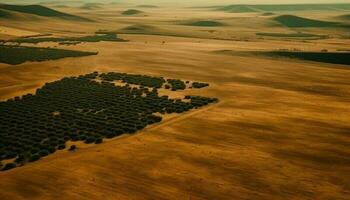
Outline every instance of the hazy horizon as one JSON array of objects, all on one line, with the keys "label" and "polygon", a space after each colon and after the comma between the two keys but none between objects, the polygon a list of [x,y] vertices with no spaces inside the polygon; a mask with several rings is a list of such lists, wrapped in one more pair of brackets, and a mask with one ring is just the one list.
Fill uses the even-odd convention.
[{"label": "hazy horizon", "polygon": [[198,6],[203,5],[209,5],[232,4],[313,4],[318,3],[316,4],[339,3],[350,3],[350,0],[295,0],[291,1],[271,0],[234,0],[236,1],[228,0],[219,0],[215,1],[207,0],[194,0],[190,1],[180,0],[176,1],[172,0],[99,0],[101,1],[93,0],[64,0],[60,1],[54,0],[29,0],[25,1],[21,0],[2,0],[2,3],[28,4],[37,3],[58,3],[56,4],[72,3],[79,4],[95,2],[98,3],[107,3],[116,2],[132,4],[146,4],[169,5],[194,5]]}]

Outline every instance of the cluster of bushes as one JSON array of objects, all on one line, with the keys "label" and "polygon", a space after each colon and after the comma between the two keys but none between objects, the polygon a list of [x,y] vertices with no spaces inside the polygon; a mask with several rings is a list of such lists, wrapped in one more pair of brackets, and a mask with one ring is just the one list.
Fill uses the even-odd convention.
[{"label": "cluster of bushes", "polygon": [[167,81],[169,85],[170,86],[166,89],[170,89],[170,87],[172,91],[180,90],[184,90],[186,89],[186,85],[184,81],[176,79],[167,79]]},{"label": "cluster of bushes", "polygon": [[193,82],[192,85],[193,88],[200,88],[207,87],[210,85],[207,83]]},{"label": "cluster of bushes", "polygon": [[23,38],[19,38],[11,40],[6,41],[6,42],[25,43],[33,43],[35,44],[45,42],[51,42],[66,43],[71,42],[69,43],[80,42],[91,42],[110,41],[125,41],[124,39],[118,38],[116,33],[109,32],[107,33],[108,32],[104,33],[79,37],[65,37],[61,38],[55,37],[43,37]]},{"label": "cluster of bushes", "polygon": [[87,74],[78,76],[78,78],[80,78],[85,79],[83,78],[91,79],[95,79],[99,76],[98,72],[94,71],[96,72],[94,72]]},{"label": "cluster of bushes", "polygon": [[[14,158],[14,162],[3,166],[1,170],[7,170],[29,162],[33,162],[58,150],[66,149],[66,141],[83,141],[87,143],[101,143],[104,138],[112,138],[125,133],[133,133],[144,128],[148,125],[160,122],[163,118],[156,113],[180,113],[215,102],[218,99],[194,96],[185,96],[190,101],[184,101],[180,99],[170,99],[166,96],[159,96],[157,88],[151,89],[144,87],[117,86],[107,81],[98,82],[93,80],[100,75],[95,72],[84,76],[66,78],[50,83],[46,83],[43,87],[36,90],[35,94],[29,94],[0,102],[0,161]],[[77,147],[71,147],[72,152]]]},{"label": "cluster of bushes", "polygon": [[216,98],[212,98],[197,96],[191,96],[187,95],[186,97],[185,95],[185,99],[191,100],[190,101],[190,102],[193,106],[194,108],[198,108],[203,106],[208,105],[208,104],[217,102],[219,100]]},{"label": "cluster of bushes", "polygon": [[18,46],[0,45],[0,62],[15,65],[23,63],[27,61],[41,61],[58,59],[68,57],[77,57],[95,55],[98,53],[94,52],[88,52],[68,50],[61,49],[47,48],[28,47]]},{"label": "cluster of bushes", "polygon": [[123,73],[109,72],[111,73],[104,73],[100,75],[101,78],[106,81],[114,81],[119,80],[126,83],[139,85],[147,87],[160,88],[162,87],[165,82],[165,79],[162,77],[155,77],[144,75],[139,75]]},{"label": "cluster of bushes", "polygon": [[[180,90],[185,90],[189,85],[190,87],[188,88],[199,88],[208,87],[209,85],[208,83],[194,82],[190,85],[190,81],[184,81],[177,79],[166,79],[166,80],[162,77],[155,77],[144,75],[130,74],[124,73],[110,72],[108,73],[103,73],[99,76],[102,80],[111,82],[114,81],[121,81],[125,83],[139,85],[146,87],[158,88],[162,88],[164,86],[165,89],[169,89],[173,91]],[[94,75],[90,74],[91,75],[92,75],[91,79],[95,79],[98,75],[95,73]]]}]

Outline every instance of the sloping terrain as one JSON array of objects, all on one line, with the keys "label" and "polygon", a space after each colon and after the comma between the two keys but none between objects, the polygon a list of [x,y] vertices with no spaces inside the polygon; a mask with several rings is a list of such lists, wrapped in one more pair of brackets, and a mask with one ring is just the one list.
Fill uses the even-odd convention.
[{"label": "sloping terrain", "polygon": [[225,6],[217,8],[216,10],[228,12],[235,13],[243,13],[254,12],[258,12],[258,10],[257,10],[253,7],[249,5],[228,5],[230,6]]},{"label": "sloping terrain", "polygon": [[100,9],[101,8],[100,4],[101,5],[100,3],[87,3],[80,7],[81,9],[90,10]]},{"label": "sloping terrain", "polygon": [[39,16],[48,17],[52,17],[68,19],[77,20],[89,21],[88,19],[81,17],[65,13],[40,5],[14,5],[4,4],[0,4],[0,9],[12,11],[16,11],[17,12],[31,14]]},{"label": "sloping terrain", "polygon": [[344,15],[338,16],[337,19],[339,19],[349,21],[350,19],[350,14],[346,14]]},{"label": "sloping terrain", "polygon": [[350,10],[350,4],[286,4],[282,5],[252,5],[252,7],[263,11],[329,11],[346,10]]},{"label": "sloping terrain", "polygon": [[343,25],[337,22],[333,22],[323,21],[305,18],[293,15],[281,15],[274,18],[272,19],[275,21],[279,23],[284,26],[295,28],[310,27],[340,27]]},{"label": "sloping terrain", "polygon": [[[37,32],[36,32],[20,29],[7,27],[5,26],[0,26],[0,34],[9,35],[7,36],[16,37],[27,37],[41,35]],[[0,40],[0,42],[4,42],[6,40]]]},{"label": "sloping terrain", "polygon": [[7,19],[15,17],[14,16],[12,13],[6,10],[0,9],[0,18],[4,18]]},{"label": "sloping terrain", "polygon": [[[349,136],[350,90],[350,74],[349,65],[344,65],[281,57],[216,53],[223,50],[244,52],[261,51],[268,52],[283,51],[335,52],[340,49],[349,50],[348,30],[343,28],[324,27],[295,29],[282,25],[271,17],[261,16],[266,11],[232,13],[210,9],[167,7],[144,9],[147,15],[121,16],[122,11],[132,8],[130,4],[109,4],[93,11],[78,9],[82,4],[71,3],[68,8],[59,8],[62,12],[94,19],[100,23],[85,23],[53,17],[33,17],[39,20],[14,20],[0,19],[2,25],[12,29],[12,37],[0,33],[0,39],[7,40],[18,39],[24,30],[40,34],[49,33],[51,38],[77,38],[92,35],[98,30],[113,33],[130,42],[88,42],[77,45],[64,46],[66,50],[90,52],[98,51],[98,55],[33,62],[11,65],[0,63],[0,99],[5,100],[31,93],[51,82],[96,71],[101,73],[118,72],[196,81],[203,83],[210,83],[210,87],[189,90],[189,95],[215,97],[219,99],[218,103],[182,114],[167,115],[160,123],[149,126],[133,135],[123,135],[96,145],[77,141],[75,151],[59,150],[38,161],[19,166],[12,170],[0,172],[0,200],[54,200],[58,199],[79,200],[103,200],[107,199],[136,200],[173,199],[212,200],[282,200],[287,199],[310,200],[347,200],[350,195],[350,140]],[[31,114],[19,108],[10,120],[5,114],[6,125],[0,122],[1,134],[8,138],[18,134],[15,130],[27,132],[23,125],[48,119],[41,115],[24,121],[22,117]],[[290,14],[304,18],[328,21],[347,12],[327,11],[309,12],[289,11],[285,13],[272,11],[278,15]],[[185,26],[178,23],[194,21],[211,20],[225,23],[225,26],[211,27]],[[163,88],[158,91],[159,96],[167,96],[171,99],[183,99],[186,94],[183,90],[170,91]],[[331,36],[315,40],[285,38],[283,34],[291,35],[301,33]],[[88,97],[112,107],[108,99],[93,92]],[[20,140],[26,143],[32,137],[36,138],[41,132],[34,128],[29,135]],[[36,43],[42,48],[62,46],[54,42]],[[120,117],[104,115],[100,120],[104,122]],[[87,105],[85,100],[80,99],[72,103],[78,106]],[[44,124],[49,128],[58,125],[58,120]],[[258,32],[281,37],[268,37],[256,36]],[[92,110],[83,110],[81,117],[86,118]],[[19,140],[14,140],[14,150],[18,151]],[[171,79],[177,89],[184,86]],[[130,86],[137,90],[132,77]],[[72,97],[81,95],[75,91]],[[62,141],[54,139],[52,144]],[[88,129],[97,127],[89,124]],[[67,120],[69,124],[77,120]],[[60,113],[52,112],[53,117]],[[37,15],[23,13],[32,17]],[[149,106],[148,112],[155,106]]]},{"label": "sloping terrain", "polygon": [[350,9],[350,4],[283,4],[279,5],[275,4],[267,5],[261,4],[259,5],[235,5],[221,6],[217,6],[216,5],[215,10],[219,10],[229,12],[269,12],[288,11],[349,11]]},{"label": "sloping terrain", "polygon": [[[283,199],[315,199],[319,200],[336,199],[346,200],[349,193],[350,176],[349,169],[350,164],[349,153],[350,138],[346,135],[350,129],[349,124],[350,71],[348,67],[329,64],[302,62],[293,62],[277,59],[220,55],[211,52],[218,49],[259,48],[274,48],[282,46],[310,46],[316,48],[319,44],[265,41],[259,42],[206,40],[187,38],[132,35],[124,36],[131,43],[89,43],[84,46],[86,50],[99,48],[99,55],[73,59],[65,59],[36,63],[27,63],[16,66],[8,66],[0,65],[0,94],[2,98],[33,92],[48,82],[93,71],[112,71],[182,78],[186,80],[196,80],[211,83],[210,87],[193,93],[198,95],[213,96],[220,99],[219,103],[187,113],[179,117],[164,119],[163,123],[147,128],[137,134],[86,147],[79,143],[75,152],[64,150],[40,160],[12,170],[0,173],[0,197],[7,200],[58,199],[80,200],[85,199],[199,199],[239,200],[244,199],[278,200]],[[164,39],[167,44],[160,44]]]},{"label": "sloping terrain", "polygon": [[139,24],[137,25],[131,25],[123,28],[122,31],[124,31],[126,33],[142,33],[147,34],[154,33],[157,29],[156,27],[149,25],[145,25]]}]

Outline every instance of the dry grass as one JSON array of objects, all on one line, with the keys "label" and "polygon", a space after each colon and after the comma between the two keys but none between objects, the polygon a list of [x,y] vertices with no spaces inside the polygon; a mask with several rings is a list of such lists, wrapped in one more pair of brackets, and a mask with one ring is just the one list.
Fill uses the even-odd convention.
[{"label": "dry grass", "polygon": [[[350,88],[350,70],[345,66],[302,61],[294,62],[288,60],[216,54],[220,50],[271,50],[281,48],[300,48],[311,50],[349,48],[348,41],[339,39],[330,39],[305,43],[299,41],[255,40],[249,42],[138,35],[120,35],[124,39],[130,39],[128,43],[115,43],[109,42],[89,43],[66,47],[73,50],[100,51],[97,56],[78,58],[68,58],[37,63],[27,63],[16,66],[0,65],[0,98],[4,99],[33,91],[45,82],[55,80],[65,76],[83,74],[94,71],[114,71],[163,76],[211,83],[211,87],[192,91],[196,94],[218,97],[221,103],[179,116],[168,117],[163,123],[147,129],[133,136],[127,136],[98,145],[84,147],[73,153],[65,151],[49,156],[44,159],[10,171],[0,173],[0,199],[181,199],[347,199],[350,195],[350,140],[349,136]],[[63,24],[57,34],[63,33],[69,25]],[[83,24],[81,30],[93,30],[87,25]],[[46,26],[54,27],[54,23]]]}]

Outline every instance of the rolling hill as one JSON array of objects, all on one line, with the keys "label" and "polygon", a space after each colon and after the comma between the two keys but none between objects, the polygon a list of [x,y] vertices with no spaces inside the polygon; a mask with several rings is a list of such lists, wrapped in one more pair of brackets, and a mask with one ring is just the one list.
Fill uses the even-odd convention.
[{"label": "rolling hill", "polygon": [[339,16],[336,18],[343,20],[348,20],[346,21],[350,20],[350,14],[347,14]]},{"label": "rolling hill", "polygon": [[211,27],[224,26],[224,24],[220,22],[214,21],[193,21],[195,22],[183,23],[183,25],[192,26],[207,27]]},{"label": "rolling hill", "polygon": [[129,9],[124,11],[123,10],[122,15],[136,15],[144,12],[142,12],[142,11],[134,9]]},{"label": "rolling hill", "polygon": [[123,29],[123,30],[132,31],[138,31],[143,32],[152,31],[156,28],[155,27],[148,25],[130,25],[132,26],[128,26]]},{"label": "rolling hill", "polygon": [[91,20],[78,16],[73,15],[61,12],[41,5],[14,5],[4,4],[0,4],[0,9],[9,11],[13,11],[22,13],[35,15],[45,17],[51,17],[67,19],[74,20],[87,21],[91,21]]},{"label": "rolling hill", "polygon": [[99,9],[102,7],[100,5],[102,4],[96,3],[87,3],[80,7],[82,9],[89,10]]},{"label": "rolling hill", "polygon": [[341,23],[335,22],[322,21],[318,20],[310,19],[292,15],[281,15],[274,18],[272,19],[275,21],[281,24],[281,25],[293,28],[312,27],[341,27],[342,25]]},{"label": "rolling hill", "polygon": [[231,5],[227,6],[220,7],[216,10],[222,11],[236,13],[240,13],[255,12],[259,12],[256,9],[248,5]]},{"label": "rolling hill", "polygon": [[337,10],[344,11],[349,11],[350,9],[350,4],[280,4],[282,5],[274,4],[269,5],[267,4],[263,4],[259,5],[233,5],[219,6],[211,7],[217,10],[219,10],[229,12],[266,12],[287,11],[333,11]]},{"label": "rolling hill", "polygon": [[1,9],[0,10],[0,18],[10,18],[14,17],[13,14],[5,10]]},{"label": "rolling hill", "polygon": [[136,7],[145,8],[158,8],[158,6],[152,5],[139,5]]}]

